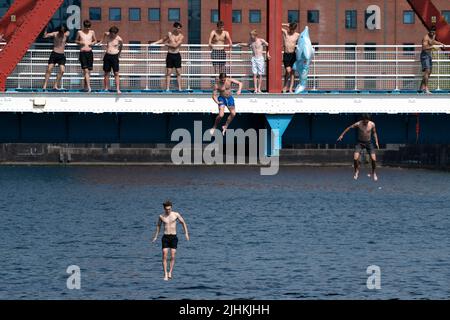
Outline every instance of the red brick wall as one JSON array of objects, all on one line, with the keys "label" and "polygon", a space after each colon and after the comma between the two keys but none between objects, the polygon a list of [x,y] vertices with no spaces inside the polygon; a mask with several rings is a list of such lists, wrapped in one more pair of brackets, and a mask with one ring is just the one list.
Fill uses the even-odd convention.
[{"label": "red brick wall", "polygon": [[[419,19],[415,17],[415,24],[409,25],[403,24],[403,10],[411,10],[406,0],[283,0],[283,18],[287,22],[287,10],[300,10],[300,18],[298,31],[302,31],[307,22],[307,10],[320,10],[320,22],[316,24],[308,24],[312,41],[321,44],[344,44],[348,42],[355,42],[361,44],[368,42],[373,42],[377,44],[394,44],[413,43],[420,44],[422,38],[426,31]],[[131,40],[145,42],[149,40],[157,40],[170,29],[173,23],[168,21],[168,8],[181,8],[181,22],[184,27],[183,31],[188,42],[188,0],[110,0],[106,1],[90,0],[82,0],[82,20],[88,17],[89,7],[102,7],[102,21],[93,23],[93,27],[99,35],[114,24],[118,26],[121,34],[127,44]],[[232,38],[234,42],[243,42],[248,40],[248,32],[252,29],[257,29],[262,37],[266,37],[266,0],[251,0],[243,1],[234,0],[234,10],[242,10],[242,22],[233,24]],[[207,43],[210,31],[215,28],[215,24],[211,22],[211,9],[218,9],[218,0],[207,0],[202,2],[202,8],[201,13],[202,43]],[[371,4],[378,5],[381,9],[381,30],[371,30],[365,29],[365,18],[364,11]],[[345,10],[357,10],[357,30],[345,30]],[[122,22],[113,22],[108,20],[109,7],[122,7]],[[128,11],[129,7],[141,7],[141,22],[128,21]],[[161,22],[148,22],[148,11],[150,7],[161,8]],[[255,24],[249,24],[249,13],[250,9],[261,9],[261,23]],[[432,0],[439,10],[450,10],[450,0]]]}]

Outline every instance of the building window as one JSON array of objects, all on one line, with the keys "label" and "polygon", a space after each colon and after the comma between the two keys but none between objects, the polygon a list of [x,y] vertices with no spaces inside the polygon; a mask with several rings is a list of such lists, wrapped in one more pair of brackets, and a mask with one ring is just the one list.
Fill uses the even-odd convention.
[{"label": "building window", "polygon": [[450,10],[445,10],[441,12],[442,15],[448,24],[450,24]]},{"label": "building window", "polygon": [[121,21],[121,8],[110,8],[109,11],[109,20],[112,21]]},{"label": "building window", "polygon": [[357,27],[357,11],[355,10],[346,10],[345,13],[345,28],[348,29],[356,29]]},{"label": "building window", "polygon": [[296,22],[297,24],[299,21],[299,11],[297,10],[288,10],[288,23]]},{"label": "building window", "polygon": [[141,9],[139,8],[129,8],[129,21],[140,21],[141,19]]},{"label": "building window", "polygon": [[406,24],[414,24],[415,22],[415,15],[413,11],[409,10],[407,11],[403,11],[403,23]]},{"label": "building window", "polygon": [[249,22],[252,23],[261,23],[261,11],[259,10],[250,10],[249,13]]},{"label": "building window", "polygon": [[308,10],[307,13],[307,22],[310,23],[319,23],[319,10]]},{"label": "building window", "polygon": [[158,8],[149,8],[148,11],[148,20],[151,21],[160,21],[160,9]]},{"label": "building window", "polygon": [[356,59],[356,43],[345,43],[346,47],[345,48],[346,53],[345,54],[345,59],[349,60],[353,60]]},{"label": "building window", "polygon": [[219,20],[219,14],[217,9],[212,9],[211,12],[211,23],[217,23]]},{"label": "building window", "polygon": [[375,48],[376,43],[368,42],[369,43],[365,43],[364,52],[365,60],[374,60],[376,59],[376,55],[375,50],[376,52],[376,46]]},{"label": "building window", "polygon": [[135,53],[140,52],[141,48],[141,42],[139,41],[129,41],[129,45],[130,45],[129,47],[130,51]]},{"label": "building window", "polygon": [[180,9],[178,8],[171,8],[169,9],[168,10],[168,20],[171,21],[180,21]]},{"label": "building window", "polygon": [[404,42],[403,47],[404,45],[403,50],[404,55],[409,56],[413,56],[415,51],[415,44],[413,43],[405,43]]},{"label": "building window", "polygon": [[97,7],[90,7],[89,10],[89,19],[92,21],[101,21],[101,8]]},{"label": "building window", "polygon": [[0,18],[2,18],[4,16],[11,5],[13,1],[14,0],[0,0]]},{"label": "building window", "polygon": [[320,49],[319,48],[318,45],[319,47],[319,42],[312,42],[312,45],[316,52]]},{"label": "building window", "polygon": [[232,13],[232,23],[241,23],[242,21],[242,11],[240,10],[233,10]]}]

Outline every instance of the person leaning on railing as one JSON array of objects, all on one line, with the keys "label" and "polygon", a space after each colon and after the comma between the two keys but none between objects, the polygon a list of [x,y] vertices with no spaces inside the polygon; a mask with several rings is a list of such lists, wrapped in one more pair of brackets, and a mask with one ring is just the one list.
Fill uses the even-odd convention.
[{"label": "person leaning on railing", "polygon": [[181,68],[182,60],[180,52],[180,48],[183,42],[184,36],[181,32],[182,26],[178,21],[173,24],[173,32],[168,32],[165,37],[157,41],[149,44],[152,45],[159,44],[163,44],[167,46],[168,50],[166,58],[166,91],[170,91],[170,81],[173,69],[175,68],[176,75],[178,87],[178,91],[182,91],[181,82]]}]

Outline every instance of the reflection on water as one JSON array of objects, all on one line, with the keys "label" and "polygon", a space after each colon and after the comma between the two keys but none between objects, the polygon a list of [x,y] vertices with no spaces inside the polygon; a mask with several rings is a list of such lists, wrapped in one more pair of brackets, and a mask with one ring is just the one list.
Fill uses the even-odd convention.
[{"label": "reflection on water", "polygon": [[[56,299],[236,299],[240,298],[259,299],[393,299],[450,298],[450,257],[449,253],[450,207],[450,173],[418,170],[382,169],[377,184],[363,175],[359,181],[353,182],[351,168],[310,168],[282,167],[277,176],[260,176],[258,167],[0,167],[0,298]],[[162,282],[160,241],[153,245],[150,241],[162,203],[167,197],[174,202],[174,209],[182,213],[190,227],[191,241],[187,242],[179,226],[179,248],[173,281]],[[382,275],[382,290],[372,291],[366,288],[366,267],[374,264],[380,266]],[[81,290],[67,290],[65,268],[74,264],[81,267]]]}]

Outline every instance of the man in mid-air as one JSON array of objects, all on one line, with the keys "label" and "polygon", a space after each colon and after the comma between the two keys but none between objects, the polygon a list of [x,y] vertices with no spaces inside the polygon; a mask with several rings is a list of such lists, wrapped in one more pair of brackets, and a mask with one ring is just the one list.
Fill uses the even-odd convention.
[{"label": "man in mid-air", "polygon": [[[172,202],[168,200],[163,203],[164,210],[164,214],[160,215],[157,222],[157,228],[154,236],[152,242],[156,242],[161,226],[161,224],[164,223],[164,234],[162,238],[162,259],[164,274],[164,281],[171,280],[175,261],[175,257],[177,248],[178,239],[176,234],[177,220],[179,220],[183,227],[185,234],[187,240],[189,241],[189,235],[188,231],[187,226],[182,216],[177,212],[172,211]],[[167,260],[169,249],[171,254],[170,263],[170,268],[168,273],[167,271]]]},{"label": "man in mid-air", "polygon": [[367,114],[363,114],[361,120],[346,128],[339,137],[337,141],[341,141],[346,133],[351,129],[355,128],[358,129],[358,141],[355,147],[354,156],[354,180],[358,179],[359,173],[359,163],[360,155],[363,149],[366,149],[369,154],[370,154],[372,167],[372,174],[374,181],[378,180],[375,170],[376,170],[376,156],[374,147],[372,143],[372,134],[375,139],[375,143],[378,150],[379,148],[379,143],[375,123],[372,121],[370,121],[370,116]]}]

